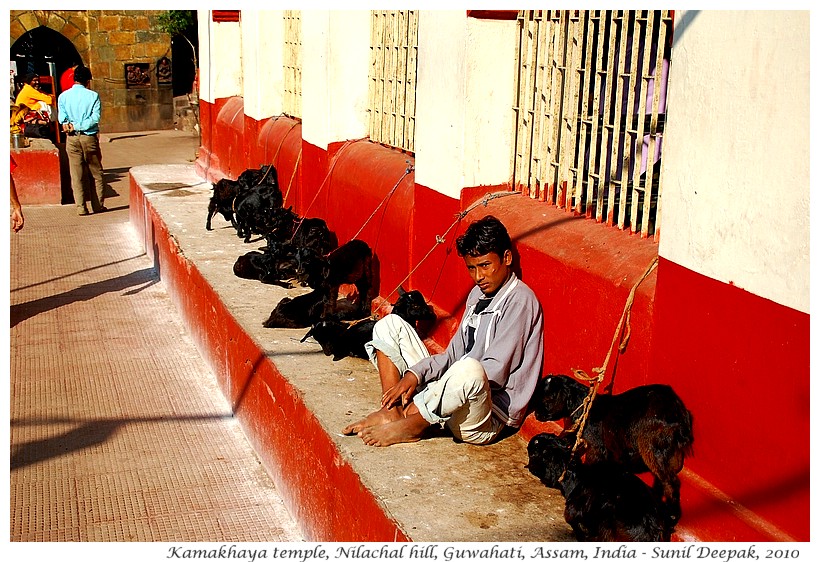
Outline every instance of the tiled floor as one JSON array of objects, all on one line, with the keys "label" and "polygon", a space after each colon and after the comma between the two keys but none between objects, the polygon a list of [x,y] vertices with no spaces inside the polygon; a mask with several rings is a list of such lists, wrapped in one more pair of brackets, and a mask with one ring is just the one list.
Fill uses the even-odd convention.
[{"label": "tiled floor", "polygon": [[196,142],[187,133],[170,131],[104,136],[103,151],[109,182],[117,196],[107,198],[108,213],[79,217],[72,205],[25,207],[26,227],[10,238],[10,541],[266,542],[303,540],[270,479],[258,461],[210,373],[188,335],[150,261],[138,243],[128,222],[128,166],[140,164],[190,161]]}]

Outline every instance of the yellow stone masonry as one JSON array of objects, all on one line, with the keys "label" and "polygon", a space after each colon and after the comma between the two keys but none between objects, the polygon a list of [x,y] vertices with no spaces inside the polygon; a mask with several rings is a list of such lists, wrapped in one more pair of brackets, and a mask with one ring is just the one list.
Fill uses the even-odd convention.
[{"label": "yellow stone masonry", "polygon": [[[103,131],[143,130],[132,127],[163,125],[160,121],[133,123],[134,114],[125,84],[124,66],[130,62],[148,63],[153,77],[155,64],[160,57],[171,57],[171,38],[156,27],[156,17],[165,10],[10,10],[10,39],[12,46],[22,36],[42,25],[60,34],[73,44],[82,60],[90,67],[94,78],[92,87],[101,95],[104,116],[102,126]],[[150,110],[151,115],[159,114],[156,110]],[[161,103],[171,102],[169,97]]]}]

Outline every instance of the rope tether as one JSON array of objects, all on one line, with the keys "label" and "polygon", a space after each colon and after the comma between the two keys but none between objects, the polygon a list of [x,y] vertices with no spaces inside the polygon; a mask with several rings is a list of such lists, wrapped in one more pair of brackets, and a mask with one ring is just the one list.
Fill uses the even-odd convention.
[{"label": "rope tether", "polygon": [[[398,292],[399,288],[403,285],[418,268],[433,252],[439,244],[443,244],[451,230],[472,210],[481,205],[487,206],[492,200],[510,195],[518,194],[520,192],[510,192],[506,191],[504,192],[487,193],[482,199],[475,202],[466,209],[456,215],[456,219],[447,229],[443,235],[436,235],[434,244],[430,250],[399,283],[392,291],[385,296],[377,296],[381,301],[377,308],[385,304],[390,304],[389,297]],[[408,168],[408,173],[412,170]],[[401,182],[402,177],[397,184]]]},{"label": "rope tether", "polygon": [[318,197],[319,194],[329,178],[333,169],[338,161],[341,154],[349,145],[366,139],[369,137],[361,137],[363,138],[347,140],[335,154],[325,177],[317,190],[315,195],[309,206],[305,209],[304,213],[295,229],[290,241],[292,241],[302,224],[310,209],[313,205]]},{"label": "rope tether", "polygon": [[471,211],[481,205],[487,206],[492,200],[507,196],[520,194],[520,192],[510,191],[504,191],[485,194],[484,198],[475,202],[469,206],[463,211],[457,214],[455,220],[447,229],[443,235],[436,235],[434,244],[424,257],[420,260],[400,283],[391,292],[386,295],[385,300],[388,300],[390,296],[398,290],[411,276],[426,259],[431,255],[438,245],[442,244],[446,241],[446,237],[455,226]]},{"label": "rope tether", "polygon": [[293,172],[289,181],[287,189],[283,198],[283,202],[286,202],[297,171],[302,154],[302,148],[301,145],[294,168]]},{"label": "rope tether", "polygon": [[[574,457],[578,448],[583,441],[583,434],[592,404],[597,393],[598,388],[606,373],[608,365],[622,329],[626,326],[624,334],[618,347],[621,354],[625,351],[631,332],[630,324],[632,307],[638,286],[650,275],[657,265],[658,261],[657,255],[633,286],[630,291],[606,357],[601,367],[591,369],[597,375],[593,377],[586,374],[583,370],[573,369],[576,379],[591,383],[589,392],[582,403],[575,411],[582,410],[578,421],[567,431],[571,432],[577,430],[576,439],[571,452],[570,459]],[[559,481],[564,479],[563,473]]]},{"label": "rope tether", "polygon": [[[261,179],[257,182],[257,186],[262,184],[269,173],[280,152],[287,137],[290,133],[300,122],[294,122],[290,127],[283,137],[278,147],[276,152],[271,160],[271,163],[266,171],[263,175]],[[271,126],[283,116],[285,114],[280,114],[273,120],[273,124]],[[268,138],[266,134],[265,145],[265,151],[267,154],[267,146]]]},{"label": "rope tether", "polygon": [[366,220],[358,231],[351,239],[356,239],[382,206],[393,194],[401,183],[408,175],[414,171],[414,166],[407,160],[408,165],[403,175],[398,180],[390,191],[386,195]]}]

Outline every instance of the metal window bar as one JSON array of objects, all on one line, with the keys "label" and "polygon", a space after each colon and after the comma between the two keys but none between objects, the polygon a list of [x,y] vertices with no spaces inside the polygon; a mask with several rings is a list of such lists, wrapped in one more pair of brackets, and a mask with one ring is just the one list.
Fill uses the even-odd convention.
[{"label": "metal window bar", "polygon": [[302,118],[302,82],[301,78],[302,58],[301,11],[297,10],[283,10],[284,30],[284,88],[283,113],[293,118]]},{"label": "metal window bar", "polygon": [[370,114],[369,133],[371,140],[410,152],[414,152],[415,102],[418,41],[418,11],[371,11],[371,62],[368,110]]},{"label": "metal window bar", "polygon": [[519,36],[516,53],[518,69],[515,85],[516,104],[513,108],[515,147],[512,159],[513,187],[533,198],[557,205],[567,210],[646,237],[659,237],[658,208],[661,194],[660,157],[665,116],[665,82],[669,65],[669,32],[672,20],[668,11],[578,11],[536,10],[518,12]]}]

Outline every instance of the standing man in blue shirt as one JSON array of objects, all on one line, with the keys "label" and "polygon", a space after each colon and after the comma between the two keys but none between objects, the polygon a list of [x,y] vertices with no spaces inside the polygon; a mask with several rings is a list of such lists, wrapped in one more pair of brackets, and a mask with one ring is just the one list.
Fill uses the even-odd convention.
[{"label": "standing man in blue shirt", "polygon": [[[72,188],[78,215],[89,215],[86,202],[90,202],[94,214],[108,210],[104,206],[104,191],[105,187],[98,134],[101,111],[101,104],[99,94],[87,88],[92,78],[91,72],[87,67],[79,66],[74,73],[74,85],[58,97],[58,106],[59,122],[66,135],[66,149],[68,157]],[[94,182],[96,197],[86,198],[83,183],[83,170],[87,167]]]}]

